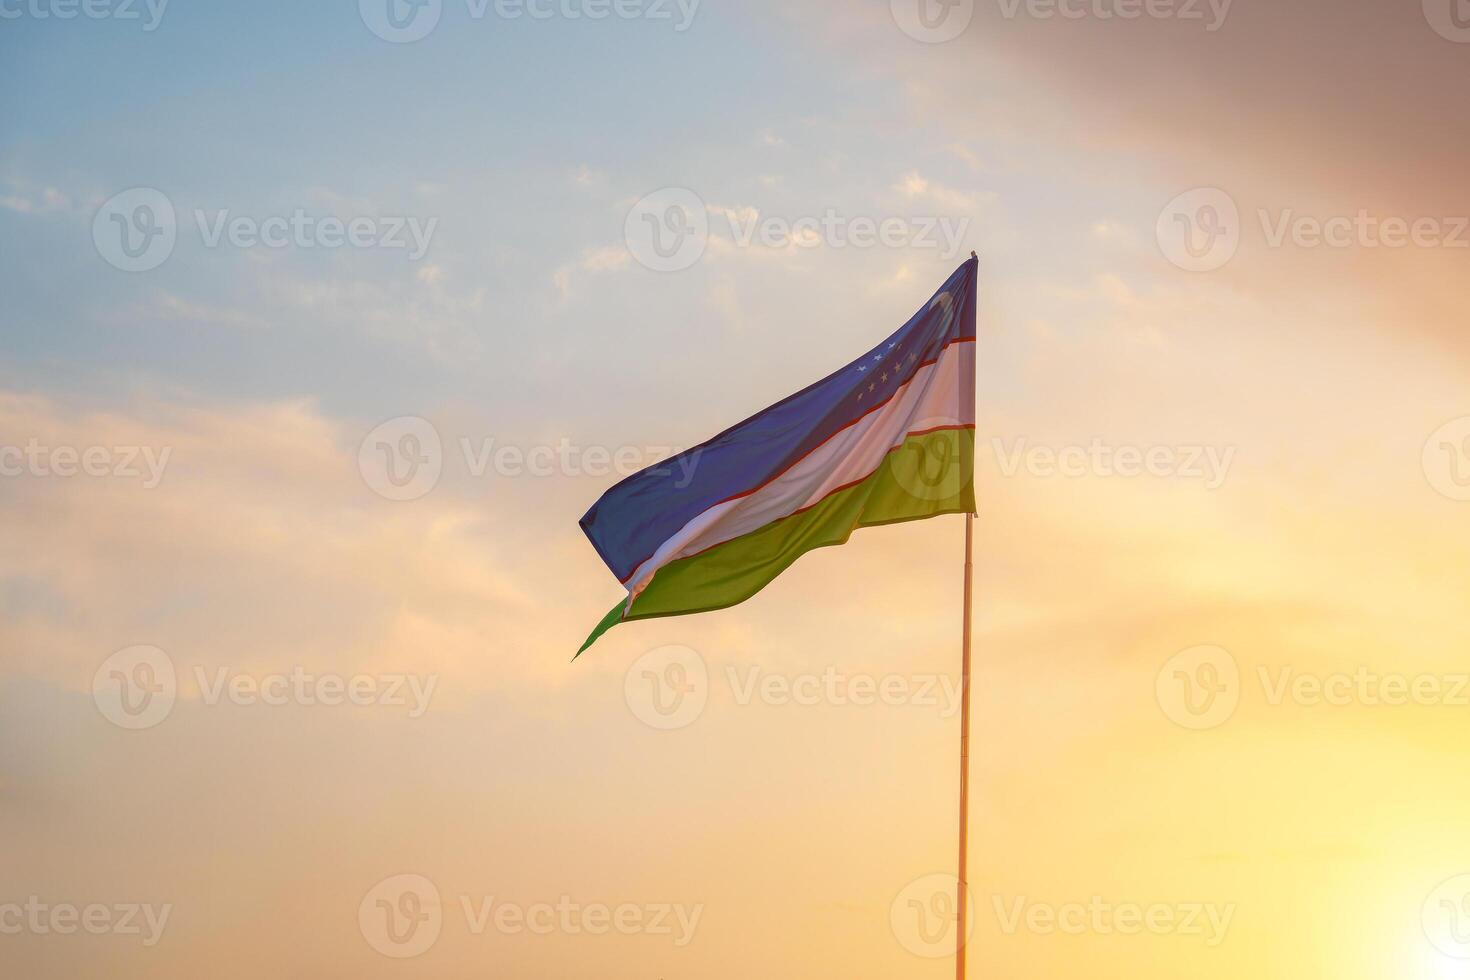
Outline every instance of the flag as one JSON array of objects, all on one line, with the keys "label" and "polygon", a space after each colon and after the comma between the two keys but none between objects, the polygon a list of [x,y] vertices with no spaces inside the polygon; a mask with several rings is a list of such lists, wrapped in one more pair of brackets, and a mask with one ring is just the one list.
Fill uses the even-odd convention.
[{"label": "flag", "polygon": [[629,476],[604,494],[579,521],[596,551],[628,593],[598,624],[577,655],[618,622],[723,609],[748,600],[806,552],[847,542],[854,529],[973,511],[975,332],[978,261],[972,255],[902,328],[843,368],[687,451]]}]

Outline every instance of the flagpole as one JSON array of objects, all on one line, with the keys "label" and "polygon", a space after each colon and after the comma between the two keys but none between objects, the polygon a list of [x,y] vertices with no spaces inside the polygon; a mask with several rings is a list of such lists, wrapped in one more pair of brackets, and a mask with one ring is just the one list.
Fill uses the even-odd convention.
[{"label": "flagpole", "polygon": [[[969,770],[969,744],[971,701],[971,662],[973,551],[973,522],[976,515],[973,511],[965,514],[965,552],[963,582],[961,701],[959,824],[956,940],[956,980],[967,980],[968,902]],[[977,258],[976,252],[972,250],[969,257]]]},{"label": "flagpole", "polygon": [[961,704],[959,829],[956,941],[956,980],[967,980],[966,963],[968,931],[968,892],[967,877],[968,855],[969,751],[971,666],[972,596],[973,565],[972,560],[973,527],[974,513],[966,513],[965,518],[965,554],[963,584],[963,606]]}]

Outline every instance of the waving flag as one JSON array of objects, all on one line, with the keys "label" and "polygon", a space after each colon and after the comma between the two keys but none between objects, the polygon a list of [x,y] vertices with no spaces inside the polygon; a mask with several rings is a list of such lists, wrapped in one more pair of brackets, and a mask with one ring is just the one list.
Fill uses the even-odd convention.
[{"label": "waving flag", "polygon": [[973,511],[975,334],[977,261],[972,255],[901,329],[845,367],[692,449],[632,475],[605,493],[579,521],[595,549],[629,594],[596,627],[578,653],[619,622],[723,609],[750,598],[809,550],[845,543],[856,528]]}]

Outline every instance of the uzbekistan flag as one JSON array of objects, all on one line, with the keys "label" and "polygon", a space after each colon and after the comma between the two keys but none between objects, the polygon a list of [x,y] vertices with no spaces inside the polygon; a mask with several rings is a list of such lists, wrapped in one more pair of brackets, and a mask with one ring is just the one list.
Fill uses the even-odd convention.
[{"label": "uzbekistan flag", "polygon": [[601,620],[578,653],[619,622],[722,609],[746,601],[809,550],[845,543],[855,529],[975,510],[973,487],[977,262],[973,254],[902,328],[843,368],[694,448],[630,476],[605,493],[579,521],[590,542],[629,594]]}]

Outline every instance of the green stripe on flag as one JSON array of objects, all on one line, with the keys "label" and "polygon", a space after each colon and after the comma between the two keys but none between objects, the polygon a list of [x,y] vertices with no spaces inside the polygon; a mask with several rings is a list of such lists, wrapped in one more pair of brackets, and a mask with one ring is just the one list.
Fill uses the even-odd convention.
[{"label": "green stripe on flag", "polygon": [[815,549],[844,544],[856,528],[916,520],[951,513],[969,513],[975,510],[973,479],[974,429],[948,428],[910,437],[888,454],[877,470],[860,482],[833,493],[811,507],[705,551],[670,563],[659,570],[625,616],[623,601],[607,614],[577,653],[585,651],[603,633],[621,621],[680,615],[726,608],[749,599],[804,554]]}]

